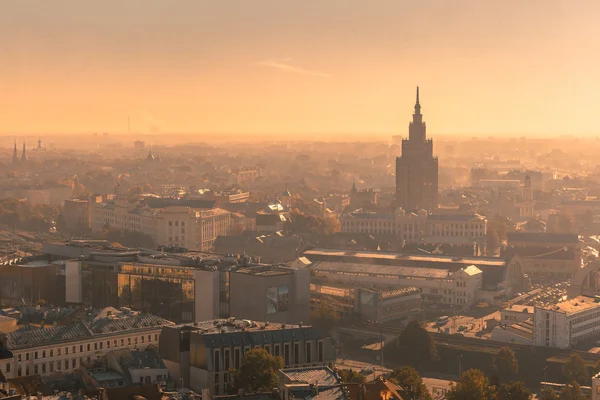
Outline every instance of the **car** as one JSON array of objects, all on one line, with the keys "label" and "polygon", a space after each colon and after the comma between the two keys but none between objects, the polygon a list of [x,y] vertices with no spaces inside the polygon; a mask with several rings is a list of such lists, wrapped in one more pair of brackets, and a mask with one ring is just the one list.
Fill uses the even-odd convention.
[{"label": "car", "polygon": [[467,326],[463,325],[462,325],[458,328],[458,332],[460,332],[464,331],[468,329]]}]

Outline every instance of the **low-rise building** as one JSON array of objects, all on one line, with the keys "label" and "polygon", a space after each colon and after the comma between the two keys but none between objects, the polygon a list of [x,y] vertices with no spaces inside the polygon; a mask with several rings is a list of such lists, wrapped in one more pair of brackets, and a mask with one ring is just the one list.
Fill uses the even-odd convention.
[{"label": "low-rise building", "polygon": [[171,322],[150,314],[143,314],[126,309],[106,308],[96,315],[65,326],[49,328],[26,327],[5,335],[5,344],[12,356],[0,360],[0,372],[7,378],[36,375],[44,375],[59,372],[70,372],[103,357],[112,350],[125,348],[138,349],[157,344],[162,327],[175,325]]},{"label": "low-rise building", "polygon": [[544,307],[536,307],[534,317],[534,345],[539,346],[554,347],[563,349],[571,347],[582,341],[600,337],[600,298],[584,296],[579,296],[572,299]]},{"label": "low-rise building", "polygon": [[266,322],[242,321],[232,318],[166,327],[160,336],[159,352],[173,379],[194,390],[209,389],[214,396],[226,393],[232,385],[231,369],[239,368],[244,354],[251,349],[261,348],[274,355],[283,358],[284,368],[296,368],[310,366],[324,366],[335,360],[335,353],[330,338],[326,337],[322,331],[314,327],[301,325],[274,324]]}]

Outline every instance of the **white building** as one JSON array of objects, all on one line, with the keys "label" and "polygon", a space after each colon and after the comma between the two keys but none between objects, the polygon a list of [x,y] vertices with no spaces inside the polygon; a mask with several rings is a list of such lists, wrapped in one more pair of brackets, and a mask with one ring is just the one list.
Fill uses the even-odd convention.
[{"label": "white building", "polygon": [[341,232],[380,234],[394,235],[400,240],[409,242],[424,241],[433,243],[454,244],[472,244],[476,241],[483,241],[486,233],[487,223],[486,218],[477,214],[435,214],[429,215],[425,210],[421,210],[416,213],[412,212],[407,212],[399,208],[394,214],[388,213],[381,213],[359,210],[340,216]]},{"label": "white building", "polygon": [[313,276],[323,282],[329,281],[353,284],[357,286],[372,285],[391,288],[414,287],[420,289],[425,302],[447,305],[457,305],[464,308],[469,308],[475,304],[477,297],[477,293],[482,287],[482,271],[474,265],[459,269],[453,272],[448,269],[436,268],[412,267],[394,266],[321,261],[314,264],[310,269]]},{"label": "white building", "polygon": [[44,375],[63,372],[71,372],[104,356],[112,350],[125,349],[143,349],[150,345],[157,346],[162,327],[175,325],[171,322],[150,314],[142,314],[126,309],[117,310],[110,307],[103,310],[92,319],[85,319],[66,326],[60,326],[49,328],[28,327],[5,335],[6,345],[12,354],[12,358],[0,359],[0,371],[7,378],[35,375]]},{"label": "white building", "polygon": [[600,336],[600,298],[584,296],[579,296],[572,299],[553,305],[546,307],[536,307],[534,317],[534,345],[541,346],[554,347],[564,349],[571,347],[581,341],[593,338]]},{"label": "white building", "polygon": [[177,246],[195,250],[210,250],[218,236],[228,235],[231,227],[230,212],[218,208],[206,209],[196,209],[186,206],[172,206],[156,209],[148,207],[139,207],[123,201],[94,204],[92,211],[92,232],[96,234],[100,233],[107,227],[115,228],[148,234],[152,237],[157,246]]}]

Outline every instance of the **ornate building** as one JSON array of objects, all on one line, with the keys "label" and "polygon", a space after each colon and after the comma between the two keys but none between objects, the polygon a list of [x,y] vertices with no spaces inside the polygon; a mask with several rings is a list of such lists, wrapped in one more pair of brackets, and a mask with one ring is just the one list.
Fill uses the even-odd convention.
[{"label": "ornate building", "polygon": [[422,119],[421,108],[419,100],[419,88],[417,87],[415,110],[412,121],[409,126],[409,138],[402,140],[402,156],[397,158],[396,163],[396,205],[406,210],[413,210],[424,209],[430,211],[438,207],[438,158],[433,156],[433,140],[426,137],[426,125]]}]

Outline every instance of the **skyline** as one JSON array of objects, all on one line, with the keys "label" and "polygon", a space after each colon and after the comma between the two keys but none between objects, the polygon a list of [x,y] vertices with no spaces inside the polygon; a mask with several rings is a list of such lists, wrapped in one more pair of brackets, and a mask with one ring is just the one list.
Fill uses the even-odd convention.
[{"label": "skyline", "polygon": [[132,0],[124,5],[114,0],[96,4],[84,4],[71,0],[59,0],[51,5],[28,0],[4,4],[0,19],[0,75],[0,134],[12,136],[57,133],[127,132],[127,119],[131,117],[132,132],[154,133],[259,135],[293,140],[302,135],[334,139],[407,135],[414,102],[414,88],[421,87],[421,100],[430,135],[503,136],[600,135],[600,120],[593,120],[595,95],[600,89],[600,80],[594,76],[600,59],[599,28],[593,19],[600,11],[598,2],[583,0],[575,7],[559,0],[520,2],[518,12],[510,6],[472,0],[413,2],[385,0],[372,4],[356,0],[296,4],[272,0],[200,2],[183,0],[174,5],[165,0]]}]

